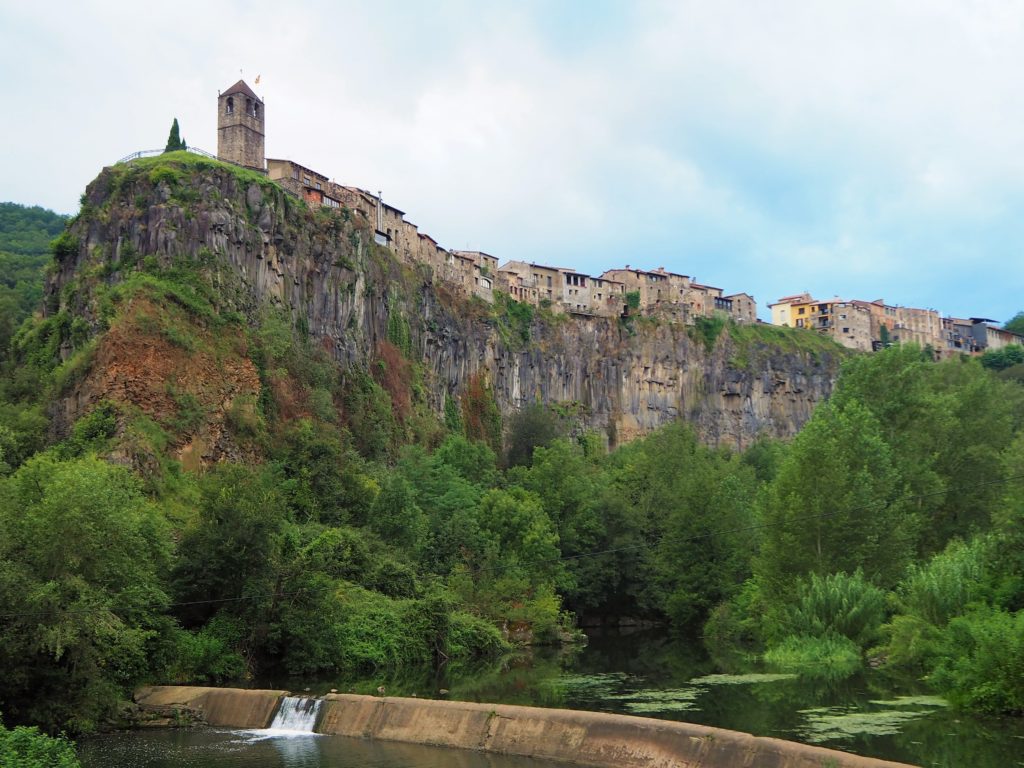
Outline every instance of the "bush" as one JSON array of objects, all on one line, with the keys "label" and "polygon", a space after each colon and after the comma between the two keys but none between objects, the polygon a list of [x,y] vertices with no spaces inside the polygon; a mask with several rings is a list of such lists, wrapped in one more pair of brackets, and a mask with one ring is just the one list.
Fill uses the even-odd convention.
[{"label": "bush", "polygon": [[835,636],[847,638],[861,649],[876,638],[885,616],[886,592],[868,583],[859,570],[852,575],[837,573],[822,577],[811,573],[809,580],[801,580],[798,588],[796,604],[789,610],[788,629],[794,634],[806,637],[820,638]]},{"label": "bush", "polygon": [[19,727],[10,730],[6,729],[0,720],[0,765],[4,768],[78,768],[80,764],[75,754],[73,743],[63,738],[52,738],[41,733],[37,728]]},{"label": "bush", "polygon": [[709,353],[713,350],[718,337],[725,326],[725,318],[717,315],[710,317],[699,317],[695,318],[693,327],[689,329],[691,338],[696,341],[702,341],[706,351]]},{"label": "bush", "polygon": [[969,709],[996,714],[1024,714],[1024,610],[1014,613],[988,608],[951,620],[946,631],[944,653],[930,679],[953,703]]},{"label": "bush", "polygon": [[761,611],[758,608],[760,596],[756,581],[748,580],[733,598],[718,605],[712,610],[703,629],[703,639],[705,644],[711,651],[719,654],[732,652],[753,646],[757,642]]},{"label": "bush", "polygon": [[912,565],[906,578],[899,587],[898,593],[905,612],[939,627],[944,626],[952,617],[963,614],[970,603],[979,599],[984,589],[986,544],[985,540],[979,539],[968,544],[958,541],[951,542],[943,552],[935,556],[923,566]]}]

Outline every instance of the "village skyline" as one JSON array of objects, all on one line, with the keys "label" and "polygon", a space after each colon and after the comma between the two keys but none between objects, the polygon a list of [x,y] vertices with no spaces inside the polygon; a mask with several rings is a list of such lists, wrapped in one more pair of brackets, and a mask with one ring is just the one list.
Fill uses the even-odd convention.
[{"label": "village skyline", "polygon": [[[131,151],[160,146],[175,116],[189,144],[213,152],[217,143],[205,96],[244,76],[266,100],[272,112],[268,156],[293,157],[416,211],[416,220],[450,249],[486,251],[529,263],[566,264],[591,274],[626,264],[666,269],[751,292],[762,306],[794,292],[922,307],[959,317],[981,313],[1002,322],[1017,312],[1024,279],[1017,268],[1024,243],[1024,133],[1023,74],[1014,63],[1024,43],[1024,24],[999,4],[943,7],[875,2],[820,7],[789,1],[762,10],[732,2],[711,11],[690,3],[596,3],[580,6],[439,3],[427,13],[386,1],[370,9],[354,4],[180,4],[141,18],[122,3],[85,2],[56,15],[41,7],[0,3],[0,56],[13,76],[1,82],[7,172],[0,186],[0,199],[73,213],[83,188],[100,170]],[[180,24],[191,13],[202,23]],[[998,281],[974,277],[995,271]]]}]

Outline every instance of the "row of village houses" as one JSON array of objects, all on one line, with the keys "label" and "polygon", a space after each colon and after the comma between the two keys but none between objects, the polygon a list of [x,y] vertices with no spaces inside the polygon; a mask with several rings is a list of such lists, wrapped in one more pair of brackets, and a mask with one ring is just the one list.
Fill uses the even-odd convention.
[{"label": "row of village houses", "polygon": [[989,349],[999,349],[1012,344],[1024,345],[1024,337],[996,326],[994,320],[979,317],[969,318],[941,317],[936,310],[887,305],[883,300],[868,301],[832,299],[818,301],[805,292],[781,298],[770,306],[772,324],[814,330],[829,336],[842,345],[852,349],[870,351],[895,343],[913,343],[930,348],[938,355],[977,354]]},{"label": "row of village houses", "polygon": [[[497,258],[481,251],[447,250],[405,218],[404,212],[384,202],[382,197],[355,187],[337,184],[324,175],[289,160],[266,159],[268,176],[313,207],[347,208],[374,228],[376,241],[407,262],[430,265],[436,278],[461,288],[464,293],[492,302],[495,291],[501,291],[518,301],[560,313],[606,317],[622,316],[630,303],[639,313],[665,312],[684,322],[721,313],[740,323],[758,323],[755,299],[747,293],[724,294],[722,289],[696,282],[692,277],[657,268],[649,271],[628,266],[593,276],[568,268],[513,261],[500,265]],[[770,306],[772,324],[818,331],[846,347],[863,351],[875,350],[892,343],[914,343],[933,349],[938,355],[974,354],[1012,344],[1024,344],[1022,337],[993,325],[994,321],[983,318],[943,318],[935,310],[886,305],[882,300],[868,301],[812,298],[807,292],[781,298]]]},{"label": "row of village houses", "polygon": [[466,293],[491,302],[496,290],[504,292],[517,301],[549,309],[555,313],[569,313],[588,316],[617,317],[625,313],[628,303],[633,303],[637,311],[646,312],[662,309],[685,321],[722,312],[743,324],[758,321],[754,297],[744,293],[725,295],[721,288],[698,283],[689,276],[667,271],[663,268],[645,270],[629,267],[609,270],[596,277],[573,269],[512,260],[500,266],[496,257],[479,251],[447,250],[405,218],[404,212],[384,202],[380,196],[355,187],[337,184],[324,175],[291,161],[268,158],[266,162],[269,177],[313,207],[346,208],[372,226],[378,243],[387,247],[407,263],[423,263],[431,266],[436,278],[459,287]]}]

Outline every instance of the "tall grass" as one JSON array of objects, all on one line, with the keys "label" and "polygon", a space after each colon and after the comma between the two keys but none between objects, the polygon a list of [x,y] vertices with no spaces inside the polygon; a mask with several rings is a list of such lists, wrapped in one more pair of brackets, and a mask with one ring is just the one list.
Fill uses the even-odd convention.
[{"label": "tall grass", "polygon": [[885,617],[886,603],[886,593],[868,582],[859,570],[853,574],[839,573],[827,575],[823,577],[813,574],[799,585],[796,603],[789,611],[787,628],[792,635],[821,638],[832,635],[848,638],[858,647],[863,648],[877,637],[879,629]]}]

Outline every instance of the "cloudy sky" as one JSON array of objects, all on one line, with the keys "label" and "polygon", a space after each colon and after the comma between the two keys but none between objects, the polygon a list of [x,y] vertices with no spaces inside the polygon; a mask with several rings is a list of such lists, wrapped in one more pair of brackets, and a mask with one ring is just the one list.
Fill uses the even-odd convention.
[{"label": "cloudy sky", "polygon": [[0,199],[74,212],[81,191],[102,167],[133,151],[162,146],[175,116],[189,145],[216,151],[216,94],[243,76],[266,101],[268,156],[292,158],[339,181],[376,191],[444,245],[597,272],[625,264],[673,269],[727,290],[753,293],[762,307],[782,295],[800,291],[932,308],[947,314],[1007,319],[1024,306],[1024,6],[1020,0],[929,0],[610,2],[605,0],[334,2],[33,3],[0,0]]}]

